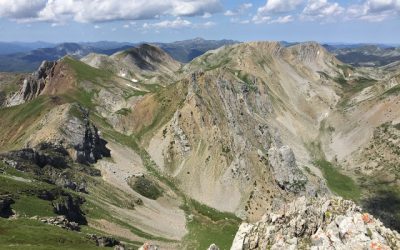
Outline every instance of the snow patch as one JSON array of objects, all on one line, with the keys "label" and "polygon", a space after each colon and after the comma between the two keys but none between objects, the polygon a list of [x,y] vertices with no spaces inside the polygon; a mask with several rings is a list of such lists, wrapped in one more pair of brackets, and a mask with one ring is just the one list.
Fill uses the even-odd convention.
[{"label": "snow patch", "polygon": [[144,91],[142,89],[138,88],[127,83],[126,85],[134,89],[140,91]]}]

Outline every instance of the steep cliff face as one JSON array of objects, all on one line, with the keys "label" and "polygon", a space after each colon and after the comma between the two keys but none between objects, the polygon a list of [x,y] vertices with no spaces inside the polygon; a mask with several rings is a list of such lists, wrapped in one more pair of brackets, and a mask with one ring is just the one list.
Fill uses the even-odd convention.
[{"label": "steep cliff face", "polygon": [[37,71],[36,71],[26,78],[24,79],[22,87],[19,92],[15,93],[6,103],[6,106],[13,106],[18,105],[31,100],[35,98],[40,95],[53,72],[54,67],[57,63],[53,62],[44,61],[40,66]]},{"label": "steep cliff face", "polygon": [[308,199],[304,197],[300,197],[291,203],[285,204],[280,208],[272,213],[265,215],[262,220],[254,224],[243,223],[240,227],[234,240],[231,250],[270,249],[398,249],[400,246],[400,235],[396,232],[384,227],[382,223],[371,215],[367,213],[362,213],[362,210],[352,202],[338,198],[325,198],[321,197],[312,199]]},{"label": "steep cliff face", "polygon": [[292,150],[288,146],[284,146],[278,149],[273,147],[268,150],[268,160],[272,168],[273,174],[277,183],[282,189],[287,190],[293,192],[298,192],[304,190],[307,179],[301,170],[297,167],[295,156]]},{"label": "steep cliff face", "polygon": [[100,137],[100,133],[96,127],[89,121],[89,111],[76,104],[65,104],[56,107],[43,117],[43,119],[38,123],[36,131],[30,135],[26,143],[26,146],[33,147],[44,142],[63,146],[69,153],[74,161],[85,164],[94,163],[99,159],[110,156],[110,152],[106,147],[106,141]]}]

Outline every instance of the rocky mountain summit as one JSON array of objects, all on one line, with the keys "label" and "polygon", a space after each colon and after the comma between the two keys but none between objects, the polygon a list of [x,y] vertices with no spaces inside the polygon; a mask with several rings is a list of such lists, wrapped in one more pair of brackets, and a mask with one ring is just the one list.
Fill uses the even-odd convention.
[{"label": "rocky mountain summit", "polygon": [[270,249],[351,249],[400,249],[400,234],[387,228],[377,219],[367,213],[363,213],[361,208],[351,201],[336,197],[329,198],[323,197],[308,199],[304,197],[300,197],[291,203],[283,205],[273,213],[267,214],[258,222],[254,224],[244,223],[241,225],[235,237],[231,250]]}]

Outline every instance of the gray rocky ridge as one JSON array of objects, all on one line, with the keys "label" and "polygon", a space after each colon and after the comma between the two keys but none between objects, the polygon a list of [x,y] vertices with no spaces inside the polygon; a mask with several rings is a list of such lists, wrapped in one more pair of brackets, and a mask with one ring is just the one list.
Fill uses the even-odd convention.
[{"label": "gray rocky ridge", "polygon": [[243,223],[240,227],[235,237],[231,250],[277,249],[311,249],[315,250],[336,249],[400,249],[400,234],[387,228],[377,219],[367,213],[363,213],[361,209],[353,202],[336,197],[330,198],[323,197],[315,198],[307,198],[303,196],[288,204],[284,205],[276,211],[266,215],[258,222],[253,224]]}]

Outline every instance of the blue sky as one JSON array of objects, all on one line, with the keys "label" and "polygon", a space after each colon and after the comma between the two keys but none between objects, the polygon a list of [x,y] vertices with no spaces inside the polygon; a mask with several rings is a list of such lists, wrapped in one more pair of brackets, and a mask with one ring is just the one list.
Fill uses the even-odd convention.
[{"label": "blue sky", "polygon": [[201,37],[208,39],[233,39],[242,41],[261,40],[313,41],[326,42],[366,42],[400,44],[400,0],[353,0],[349,1],[313,0],[257,0],[253,1],[203,0],[53,0],[0,0],[0,41],[40,41],[56,42],[97,41],[101,40],[134,42],[145,41],[157,41],[166,42]]}]

